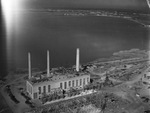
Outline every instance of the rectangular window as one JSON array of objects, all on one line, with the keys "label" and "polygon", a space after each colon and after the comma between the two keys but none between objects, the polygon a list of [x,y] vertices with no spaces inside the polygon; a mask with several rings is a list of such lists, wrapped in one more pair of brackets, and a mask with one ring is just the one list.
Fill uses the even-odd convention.
[{"label": "rectangular window", "polygon": [[83,80],[83,85],[85,85],[85,77]]},{"label": "rectangular window", "polygon": [[38,87],[39,93],[40,95],[41,93],[41,87]]},{"label": "rectangular window", "polygon": [[29,91],[31,94],[31,88],[29,84]]},{"label": "rectangular window", "polygon": [[80,79],[80,87],[82,84],[82,79]]},{"label": "rectangular window", "polygon": [[43,93],[46,93],[46,86],[43,86]]},{"label": "rectangular window", "polygon": [[27,89],[29,93],[29,85],[27,83]]},{"label": "rectangular window", "polygon": [[74,87],[74,80],[72,80],[72,87]]},{"label": "rectangular window", "polygon": [[32,87],[30,85],[31,89],[31,95],[32,93]]},{"label": "rectangular window", "polygon": [[48,87],[48,92],[50,92],[51,88],[49,84]]},{"label": "rectangular window", "polygon": [[78,86],[78,80],[76,80],[76,86]]},{"label": "rectangular window", "polygon": [[69,81],[68,84],[69,87],[71,87],[71,81]]},{"label": "rectangular window", "polygon": [[28,90],[31,94],[30,88],[30,85],[28,85]]},{"label": "rectangular window", "polygon": [[34,93],[34,99],[37,99],[37,93]]},{"label": "rectangular window", "polygon": [[87,83],[89,83],[89,78],[87,78]]},{"label": "rectangular window", "polygon": [[61,90],[63,87],[61,82],[60,85]]},{"label": "rectangular window", "polygon": [[67,82],[65,82],[64,85],[64,89],[68,88],[67,87]]},{"label": "rectangular window", "polygon": [[32,88],[29,84],[29,91],[32,95]]}]

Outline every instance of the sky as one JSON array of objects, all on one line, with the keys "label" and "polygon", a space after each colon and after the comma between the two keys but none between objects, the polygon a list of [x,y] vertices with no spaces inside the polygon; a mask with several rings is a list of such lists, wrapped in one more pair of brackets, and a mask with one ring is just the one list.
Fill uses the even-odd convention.
[{"label": "sky", "polygon": [[149,10],[147,5],[146,0],[22,0],[24,5],[23,7],[26,8],[34,8],[32,9],[37,8],[92,8],[101,9],[105,8],[110,9],[124,9],[137,10],[144,11]]}]

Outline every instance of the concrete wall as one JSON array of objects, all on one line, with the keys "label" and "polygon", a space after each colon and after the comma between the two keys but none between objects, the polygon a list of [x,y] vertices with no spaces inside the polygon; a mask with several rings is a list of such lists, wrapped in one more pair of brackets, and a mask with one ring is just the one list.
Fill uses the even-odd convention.
[{"label": "concrete wall", "polygon": [[[78,86],[77,87],[83,87],[84,86],[83,83],[84,77],[85,79],[85,85],[86,85],[90,82],[90,75],[82,75],[84,76],[79,76],[71,78],[64,80],[53,82],[55,81],[49,81],[41,83],[37,84],[39,83],[33,85],[32,88],[33,90],[32,91],[33,93],[31,94],[30,95],[33,100],[34,98],[34,93],[36,93],[37,93],[37,97],[39,98],[39,96],[42,96],[43,90],[44,88],[42,87],[46,86],[46,93],[48,94],[51,92],[48,92],[48,85],[50,85],[51,90],[55,89],[60,88],[60,83],[62,83],[62,87],[63,85],[62,89],[66,89],[64,88],[65,86],[64,85],[66,81],[67,85],[66,90],[70,88],[69,85],[69,81],[71,81],[71,88],[72,86],[72,82],[74,79],[74,86],[75,88],[77,84],[76,85],[76,80],[78,80]],[[37,88],[41,87],[41,94],[39,94],[39,89]],[[82,85],[80,85],[80,79],[82,79]],[[29,84],[30,86],[30,84],[27,80],[27,84]],[[28,90],[27,88],[27,92],[30,92]],[[88,79],[89,81],[87,81],[87,77]]]},{"label": "concrete wall", "polygon": [[26,81],[26,90],[32,99],[33,97],[33,88],[32,83],[31,85],[29,81]]}]

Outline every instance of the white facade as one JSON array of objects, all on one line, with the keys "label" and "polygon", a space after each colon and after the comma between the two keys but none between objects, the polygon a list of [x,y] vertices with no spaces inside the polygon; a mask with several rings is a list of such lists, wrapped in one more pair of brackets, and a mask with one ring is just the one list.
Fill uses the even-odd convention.
[{"label": "white facade", "polygon": [[27,91],[32,99],[37,99],[41,96],[42,96],[43,93],[47,94],[51,94],[50,93],[54,91],[52,90],[60,89],[67,90],[71,88],[71,87],[74,88],[83,88],[83,86],[87,85],[90,81],[90,75],[80,75],[82,76],[77,76],[69,78],[62,79],[58,80],[60,79],[49,81],[40,82],[36,83],[32,83],[30,80],[26,82],[27,87]]},{"label": "white facade", "polygon": [[33,97],[33,88],[32,84],[28,81],[26,81],[26,90],[30,96],[32,99]]},{"label": "white facade", "polygon": [[49,94],[54,91],[57,90],[64,89],[62,90],[67,90],[71,88],[83,88],[83,86],[88,84],[90,81],[90,75],[81,73],[79,74],[80,69],[79,56],[79,48],[77,48],[76,55],[76,72],[78,72],[78,75],[73,75],[73,74],[58,76],[60,75],[51,75],[50,72],[50,66],[49,51],[47,51],[47,71],[46,80],[45,78],[43,79],[39,78],[39,80],[36,78],[32,78],[31,73],[31,57],[29,52],[28,56],[28,60],[29,74],[29,80],[26,81],[26,90],[32,99],[38,99],[43,93],[45,94]]}]

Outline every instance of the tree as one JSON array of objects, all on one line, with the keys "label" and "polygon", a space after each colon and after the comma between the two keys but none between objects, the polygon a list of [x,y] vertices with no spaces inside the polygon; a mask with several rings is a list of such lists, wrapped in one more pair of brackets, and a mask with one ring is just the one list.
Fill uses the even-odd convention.
[{"label": "tree", "polygon": [[96,84],[98,85],[97,89],[100,90],[102,86],[102,84],[100,83]]},{"label": "tree", "polygon": [[48,97],[48,101],[52,101],[52,96],[50,94]]},{"label": "tree", "polygon": [[111,85],[113,85],[111,80],[109,78],[107,74],[104,82],[104,86]]},{"label": "tree", "polygon": [[106,102],[106,98],[104,98],[104,99],[101,103],[101,109],[103,113],[104,113],[104,111],[106,108],[107,103]]},{"label": "tree", "polygon": [[41,100],[43,104],[47,102],[47,101],[46,97],[42,97]]},{"label": "tree", "polygon": [[60,98],[63,98],[64,96],[63,92],[61,95],[60,93]]}]

